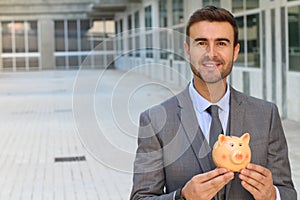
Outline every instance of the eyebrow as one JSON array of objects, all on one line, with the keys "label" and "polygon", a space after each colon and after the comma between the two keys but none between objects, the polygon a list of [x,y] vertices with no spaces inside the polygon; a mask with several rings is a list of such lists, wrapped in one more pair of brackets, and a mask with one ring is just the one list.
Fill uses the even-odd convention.
[{"label": "eyebrow", "polygon": [[[217,38],[216,41],[225,41],[229,43],[231,43],[231,41],[227,38]],[[202,41],[206,41],[209,39],[205,38],[196,38],[192,41],[195,42]]]}]

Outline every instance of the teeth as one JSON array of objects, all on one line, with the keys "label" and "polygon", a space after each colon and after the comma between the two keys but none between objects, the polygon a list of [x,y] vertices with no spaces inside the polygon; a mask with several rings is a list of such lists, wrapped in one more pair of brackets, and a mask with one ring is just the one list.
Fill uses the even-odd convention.
[{"label": "teeth", "polygon": [[215,67],[217,65],[213,64],[206,64],[207,67]]}]

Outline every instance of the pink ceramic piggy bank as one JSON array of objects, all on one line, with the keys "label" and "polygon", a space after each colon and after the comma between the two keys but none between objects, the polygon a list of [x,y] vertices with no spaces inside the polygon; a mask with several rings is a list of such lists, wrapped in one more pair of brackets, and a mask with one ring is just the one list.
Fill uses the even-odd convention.
[{"label": "pink ceramic piggy bank", "polygon": [[246,167],[246,165],[250,162],[251,158],[251,151],[249,145],[250,137],[250,133],[246,133],[240,137],[219,135],[218,140],[214,145],[212,153],[213,160],[216,166],[228,169],[229,171],[238,172],[242,169]]}]

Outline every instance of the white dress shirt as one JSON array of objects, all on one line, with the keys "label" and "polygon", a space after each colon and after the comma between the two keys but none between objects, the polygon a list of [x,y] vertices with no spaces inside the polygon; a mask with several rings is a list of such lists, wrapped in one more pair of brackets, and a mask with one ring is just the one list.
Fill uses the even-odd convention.
[{"label": "white dress shirt", "polygon": [[209,106],[213,105],[217,105],[219,107],[218,111],[223,130],[223,133],[226,134],[228,123],[230,103],[230,93],[229,84],[227,84],[227,87],[225,95],[216,103],[213,104],[200,95],[195,89],[192,81],[190,85],[189,86],[189,92],[192,102],[197,118],[200,127],[207,141],[209,142],[209,136],[211,120],[212,120],[211,116],[206,110]]}]

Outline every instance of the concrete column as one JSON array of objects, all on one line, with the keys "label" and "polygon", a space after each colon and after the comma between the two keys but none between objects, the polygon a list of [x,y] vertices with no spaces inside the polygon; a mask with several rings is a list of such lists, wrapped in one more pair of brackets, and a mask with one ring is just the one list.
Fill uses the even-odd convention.
[{"label": "concrete column", "polygon": [[41,19],[43,20],[39,20],[39,25],[40,43],[39,41],[40,47],[41,58],[40,63],[40,69],[54,69],[55,67],[54,48],[55,41],[54,36],[54,23],[52,20],[48,19]]}]

